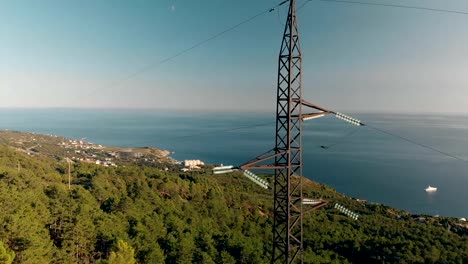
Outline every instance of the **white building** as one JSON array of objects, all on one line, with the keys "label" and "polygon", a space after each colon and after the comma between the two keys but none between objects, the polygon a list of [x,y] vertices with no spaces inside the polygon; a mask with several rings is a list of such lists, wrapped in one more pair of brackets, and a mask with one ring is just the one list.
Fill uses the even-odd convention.
[{"label": "white building", "polygon": [[184,167],[191,168],[189,169],[197,168],[201,168],[198,166],[202,166],[205,165],[204,162],[203,162],[199,160],[184,160]]}]

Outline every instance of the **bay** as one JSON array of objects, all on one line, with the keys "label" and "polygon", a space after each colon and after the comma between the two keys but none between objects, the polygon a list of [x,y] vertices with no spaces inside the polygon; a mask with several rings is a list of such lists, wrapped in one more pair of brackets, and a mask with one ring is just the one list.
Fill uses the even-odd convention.
[{"label": "bay", "polygon": [[[308,178],[328,185],[349,196],[383,204],[421,214],[468,217],[468,163],[460,161],[373,129],[375,127],[468,160],[468,117],[460,115],[424,115],[355,113],[351,115],[372,126],[356,127],[332,117],[327,117],[309,121],[304,124],[303,141],[303,174]],[[0,109],[0,129],[5,129],[58,135],[77,139],[84,138],[92,142],[105,145],[134,147],[139,146],[151,146],[172,151],[174,159],[199,159],[211,164],[238,165],[274,147],[274,115],[265,113],[177,112],[166,110],[64,109]],[[437,192],[429,194],[423,190],[429,185],[439,187]]]}]

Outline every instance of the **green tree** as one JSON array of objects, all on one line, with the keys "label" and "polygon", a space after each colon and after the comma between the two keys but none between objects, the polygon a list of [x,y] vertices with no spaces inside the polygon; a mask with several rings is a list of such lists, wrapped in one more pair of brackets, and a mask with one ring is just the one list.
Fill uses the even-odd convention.
[{"label": "green tree", "polygon": [[8,250],[1,240],[0,241],[0,263],[3,264],[11,264],[13,261],[15,257],[15,253],[12,251]]},{"label": "green tree", "polygon": [[220,263],[229,264],[235,264],[236,262],[235,258],[228,253],[229,252],[223,251],[222,251],[220,255]]},{"label": "green tree", "polygon": [[109,258],[109,264],[136,264],[136,261],[134,255],[134,249],[128,244],[124,241],[122,240],[118,240],[117,246],[117,250],[116,251],[112,251]]}]

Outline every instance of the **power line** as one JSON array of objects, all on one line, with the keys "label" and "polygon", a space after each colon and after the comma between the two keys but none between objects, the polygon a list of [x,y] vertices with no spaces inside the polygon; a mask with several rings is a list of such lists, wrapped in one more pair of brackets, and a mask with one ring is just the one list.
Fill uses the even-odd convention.
[{"label": "power line", "polygon": [[[448,153],[427,145],[418,142],[414,140],[385,130],[368,124],[366,122],[366,126],[371,129],[390,136],[423,148],[425,148],[440,154],[463,162],[468,164],[468,160],[462,158],[452,154]],[[173,137],[168,138],[170,139],[183,139],[212,134],[230,132],[240,130],[265,126],[272,125],[276,122],[269,122],[267,123],[262,123],[244,126],[235,127],[231,128],[217,130],[213,130],[205,132],[190,134],[181,136]],[[337,145],[343,144],[345,140],[338,142],[336,142],[330,145],[323,145],[323,148],[326,149],[333,147]],[[352,136],[359,131],[358,129],[354,129],[348,133],[343,137],[348,138]],[[146,141],[142,142],[132,143],[133,146],[137,145],[149,143],[153,143],[154,140],[150,141]]]},{"label": "power line", "polygon": [[226,29],[215,34],[210,37],[195,44],[190,47],[183,50],[156,63],[150,64],[138,71],[128,76],[127,79],[130,79],[155,67],[168,62],[178,57],[211,41],[218,38],[223,35],[243,25],[248,23],[264,14],[268,13],[287,2],[288,1],[283,1],[283,2],[272,7],[253,16],[234,25]]},{"label": "power line", "polygon": [[[468,15],[468,12],[458,11],[454,10],[440,9],[423,7],[419,6],[401,5],[394,4],[376,3],[348,0],[306,0],[298,9],[304,8],[308,3],[313,1],[330,2],[338,3],[355,4],[362,5],[379,6],[386,7],[401,8],[421,10],[435,12],[449,13],[452,14]],[[425,148],[460,161],[468,163],[468,160],[459,157],[443,151],[439,150],[427,145],[422,144],[413,140],[384,130],[376,127],[365,124],[370,128],[380,132],[399,139],[405,141],[423,148]],[[333,144],[328,146],[321,146],[327,148],[337,145]],[[352,134],[348,136],[351,136],[355,133],[350,133]]]},{"label": "power line", "polygon": [[360,1],[346,0],[306,0],[309,2],[313,1],[330,2],[338,3],[353,4],[363,5],[376,6],[388,7],[401,8],[412,9],[428,11],[437,12],[448,13],[453,14],[468,15],[468,12],[459,11],[455,10],[439,9],[435,8],[431,8],[420,6],[400,5],[396,4],[376,3]]},{"label": "power line", "polygon": [[[285,0],[278,4],[261,12],[230,27],[213,35],[210,37],[195,44],[190,47],[183,50],[158,62],[150,64],[141,69],[140,70],[129,75],[121,81],[125,81],[131,79],[160,65],[166,63],[207,43],[229,32],[234,30],[239,27],[250,22],[255,19],[267,13],[270,13],[275,10],[289,1],[290,0]],[[381,6],[403,8],[416,9],[430,11],[450,13],[468,15],[468,12],[464,12],[460,11],[430,8],[424,7],[404,5],[377,3],[366,2],[346,0],[306,0],[297,10],[301,9],[310,2],[314,1],[331,2],[342,3],[355,4],[366,5]]]},{"label": "power line", "polygon": [[[412,144],[420,147],[425,148],[440,154],[463,162],[468,164],[468,161],[455,155],[448,153],[427,145],[423,144],[411,139],[382,129],[368,124],[366,122],[366,126],[374,130],[379,132]],[[271,122],[267,123],[264,123],[246,126],[242,126],[226,129],[220,130],[216,130],[200,133],[175,137],[171,139],[181,139],[211,134],[218,133],[230,132],[245,129],[258,127],[270,125],[275,124],[275,122]],[[356,128],[344,137],[348,138],[352,136],[359,131]],[[325,148],[329,148],[343,143],[344,142],[336,142],[328,146],[324,145]]]},{"label": "power line", "polygon": [[[290,0],[285,0],[278,4],[257,14],[234,25],[207,38],[181,51],[158,62],[150,64],[139,70],[127,76],[120,81],[121,82],[127,81],[143,73],[183,55],[211,41],[216,39],[229,32],[234,30],[239,27],[250,22],[259,17],[267,13],[270,13]],[[453,10],[430,8],[418,6],[400,5],[394,4],[376,3],[347,0],[307,0],[297,9],[299,10],[303,8],[310,2],[315,1],[328,2],[352,4],[389,7],[399,8],[403,8],[437,12],[450,13],[455,14],[468,15],[468,12],[465,12]],[[447,153],[404,137],[384,130],[379,128],[367,125],[371,128],[382,133],[395,137],[418,146],[429,149],[443,155],[468,163],[468,160],[463,159],[454,155]],[[179,139],[210,134],[217,133],[229,132],[244,129],[274,124],[275,123],[269,123],[259,124],[248,126],[237,127],[228,129],[207,132],[177,137],[172,138],[174,139]],[[95,89],[91,94],[97,91],[99,89]]]},{"label": "power line", "polygon": [[189,138],[195,136],[200,136],[217,133],[222,133],[229,132],[246,129],[253,128],[270,125],[275,124],[275,122],[267,122],[269,123],[264,123],[246,126],[242,126],[231,128],[220,130],[216,130],[199,133],[194,134],[175,137],[172,139],[178,139]]},{"label": "power line", "polygon": [[[240,130],[259,127],[264,126],[272,125],[276,123],[274,122],[269,122],[267,123],[262,123],[244,126],[235,127],[231,128],[215,130],[204,132],[189,134],[185,135],[166,138],[166,140],[169,139],[173,140],[180,139],[186,139],[199,136],[210,135],[208,134],[225,133]],[[130,144],[134,146],[137,145],[145,144],[149,144],[154,142],[154,140],[150,140],[146,141],[142,141]]]},{"label": "power line", "polygon": [[452,158],[463,162],[468,163],[468,160],[459,157],[449,153],[442,151],[430,146],[417,142],[416,141],[402,136],[394,133],[389,132],[380,128],[378,128],[374,126],[366,124],[366,126],[372,129],[382,133],[399,139],[410,143],[418,146],[424,148],[431,150],[438,153]]},{"label": "power line", "polygon": [[[280,3],[254,15],[246,19],[211,36],[201,41],[196,43],[191,46],[176,53],[158,62],[149,64],[137,71],[130,74],[118,81],[113,82],[118,84],[130,80],[139,75],[155,68],[175,59],[176,58],[181,56],[207,43],[220,37],[225,34],[234,30],[245,24],[250,22],[265,14],[270,13],[290,0],[285,0]],[[100,89],[94,89],[88,96],[93,94]],[[112,87],[111,84],[108,88]]]},{"label": "power line", "polygon": [[[285,0],[280,3],[273,6],[248,18],[209,37],[201,41],[196,43],[191,46],[176,53],[158,62],[149,64],[137,71],[130,74],[118,81],[113,82],[114,85],[110,85],[106,88],[112,87],[116,84],[120,84],[130,80],[137,76],[142,74],[173,60],[193,50],[234,30],[241,26],[250,22],[265,14],[272,12],[289,1],[290,0]],[[340,3],[364,5],[378,6],[400,8],[414,9],[421,10],[457,14],[468,15],[468,12],[423,7],[419,6],[400,5],[394,4],[376,3],[348,0],[306,0],[296,9],[301,10],[309,3],[313,1],[329,2]],[[95,89],[88,94],[87,97],[91,96],[100,89]]]}]

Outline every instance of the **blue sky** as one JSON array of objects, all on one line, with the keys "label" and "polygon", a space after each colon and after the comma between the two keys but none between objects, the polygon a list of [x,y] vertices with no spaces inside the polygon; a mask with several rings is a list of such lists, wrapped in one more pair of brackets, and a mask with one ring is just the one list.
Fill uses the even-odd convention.
[{"label": "blue sky", "polygon": [[[165,64],[130,79],[125,78],[150,64],[154,64],[278,3],[272,0],[240,1],[142,0],[101,0],[66,1],[62,0],[0,0],[0,107],[74,107],[125,108],[164,108],[230,111],[235,110],[264,111],[273,110],[275,103],[277,57],[283,30],[286,8],[264,15],[245,25]],[[320,2],[316,0],[299,11],[301,41],[304,57],[304,96],[307,100],[341,111],[390,112],[445,112],[468,113],[468,15],[456,15],[415,10]],[[468,2],[463,0],[406,0],[398,1],[370,0],[370,2],[389,3],[468,11]]]}]

